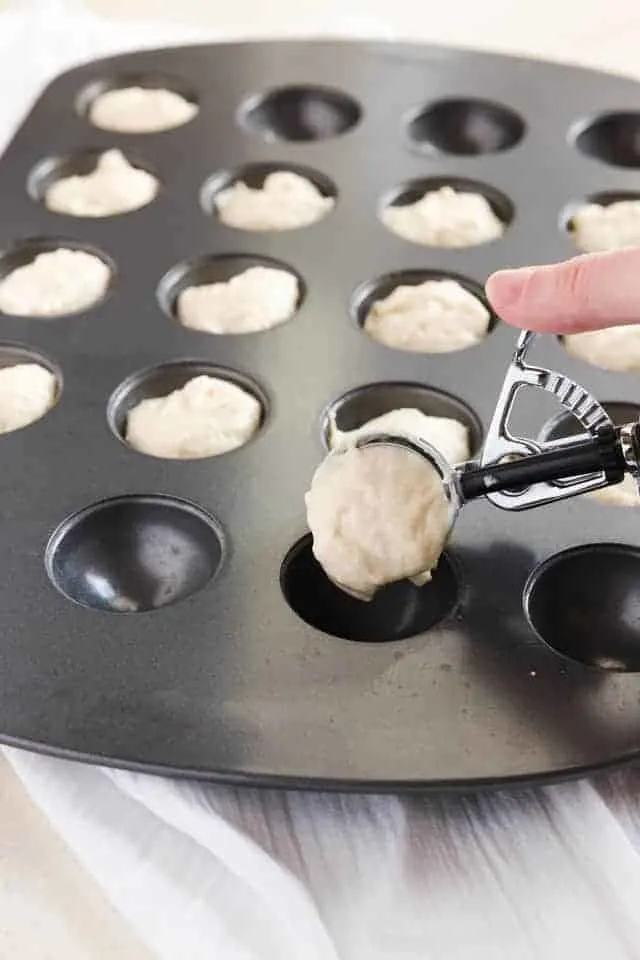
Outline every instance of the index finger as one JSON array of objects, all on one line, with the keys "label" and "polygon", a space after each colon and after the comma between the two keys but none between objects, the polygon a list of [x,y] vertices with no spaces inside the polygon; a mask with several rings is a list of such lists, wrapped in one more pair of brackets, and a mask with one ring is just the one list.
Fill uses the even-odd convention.
[{"label": "index finger", "polygon": [[560,263],[498,272],[489,277],[486,286],[487,297],[497,314],[509,324],[530,330],[560,334],[567,334],[629,324],[640,323],[640,248],[629,248],[605,253],[583,255]]}]

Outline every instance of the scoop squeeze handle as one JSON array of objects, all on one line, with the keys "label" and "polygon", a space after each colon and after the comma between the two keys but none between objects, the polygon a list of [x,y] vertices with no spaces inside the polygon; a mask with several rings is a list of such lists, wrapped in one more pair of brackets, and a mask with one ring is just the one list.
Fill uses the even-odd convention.
[{"label": "scoop squeeze handle", "polygon": [[[622,480],[626,469],[638,477],[637,458],[629,457],[631,446],[624,438],[638,426],[632,423],[617,431],[607,412],[590,392],[563,374],[527,363],[526,356],[537,334],[525,330],[519,337],[513,358],[505,376],[480,459],[480,472],[475,479],[469,474],[465,480],[473,497],[477,488],[495,505],[508,510],[522,510],[596,490]],[[509,419],[518,393],[525,387],[541,390],[552,395],[587,431],[578,438],[543,441],[515,436],[510,430]],[[478,473],[476,464],[471,464],[471,474]],[[516,462],[505,463],[508,458]]]},{"label": "scoop squeeze handle", "polygon": [[[598,430],[595,436],[585,436],[512,461],[483,466],[472,463],[465,464],[459,471],[459,483],[463,502],[485,495],[494,500],[490,495],[500,492],[507,498],[514,498],[516,505],[508,509],[526,509],[538,504],[523,497],[523,493],[533,485],[550,484],[568,478],[579,478],[596,474],[604,478],[600,486],[621,482],[624,476],[626,465],[619,434],[615,428],[605,425]],[[563,495],[574,495],[575,484],[568,488],[571,493]]]}]

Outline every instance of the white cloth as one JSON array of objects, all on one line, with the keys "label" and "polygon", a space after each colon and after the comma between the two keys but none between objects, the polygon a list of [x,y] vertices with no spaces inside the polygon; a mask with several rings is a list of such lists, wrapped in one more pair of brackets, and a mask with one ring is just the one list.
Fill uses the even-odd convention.
[{"label": "white cloth", "polygon": [[[35,802],[153,956],[163,960],[459,960],[638,960],[640,953],[640,772],[625,771],[602,778],[540,789],[438,797],[374,797],[214,787],[80,765],[6,748],[4,753]],[[203,34],[176,27],[100,21],[74,4],[48,0],[11,9],[0,17],[0,137],[7,140],[43,84],[63,69],[97,56],[145,46],[199,39]],[[318,24],[317,32],[389,35],[385,23]]]},{"label": "white cloth", "polygon": [[531,790],[434,797],[361,796],[215,787],[95,768],[7,749],[7,755],[33,798],[156,958],[173,960],[446,960],[638,960],[640,950],[640,772],[624,771],[592,783],[585,781]]}]

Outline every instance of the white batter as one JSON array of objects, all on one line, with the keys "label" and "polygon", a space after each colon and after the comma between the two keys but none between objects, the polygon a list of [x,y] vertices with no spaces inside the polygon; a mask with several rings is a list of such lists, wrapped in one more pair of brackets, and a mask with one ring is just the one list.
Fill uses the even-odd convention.
[{"label": "white batter", "polygon": [[265,178],[262,188],[254,189],[239,181],[218,193],[214,199],[220,220],[226,225],[240,229],[254,231],[281,231],[308,226],[323,218],[333,209],[335,202],[334,197],[325,197],[311,181],[291,171],[275,171]]},{"label": "white batter", "polygon": [[425,459],[406,450],[388,445],[363,448],[348,447],[345,452],[330,454],[315,472],[306,500],[308,524],[313,536],[313,553],[329,578],[344,591],[364,600],[370,600],[378,588],[386,584],[408,578],[424,583],[437,563],[444,547],[450,528],[449,506],[438,471]]},{"label": "white batter", "polygon": [[192,329],[218,334],[243,334],[270,329],[290,319],[295,313],[299,297],[299,284],[295,275],[286,270],[257,266],[248,269],[227,281],[200,285],[187,288],[179,295],[177,303],[178,318],[183,325]]},{"label": "white batter", "polygon": [[441,280],[430,280],[418,285],[399,285],[385,298],[374,303],[364,322],[364,329],[372,338],[389,347],[422,353],[443,353],[467,348],[480,342],[489,333],[490,313],[480,301],[456,281],[445,279]]},{"label": "white batter", "polygon": [[164,397],[145,399],[128,412],[125,435],[126,442],[136,450],[153,456],[174,459],[186,459],[210,457],[228,452],[244,445],[259,428],[262,414],[261,405],[253,395],[227,380],[201,375],[190,380],[181,388]]},{"label": "white batter", "polygon": [[467,427],[457,420],[450,418],[430,416],[415,408],[397,408],[365,422],[360,428],[349,431],[340,431],[333,422],[329,429],[329,445],[331,449],[341,446],[351,445],[362,437],[376,433],[385,433],[419,438],[434,446],[450,464],[455,465],[468,460],[470,455],[469,433]]},{"label": "white batter", "polygon": [[470,192],[459,192],[447,185],[435,190],[426,192],[424,196],[413,204],[386,207],[381,214],[382,221],[391,231],[407,240],[424,245],[455,248],[477,245],[497,239],[504,233],[505,225],[496,215],[491,206],[482,194]]},{"label": "white batter", "polygon": [[568,335],[563,338],[564,345],[570,354],[586,362],[609,370],[623,372],[640,372],[640,329],[638,325],[632,324],[600,330]]},{"label": "white batter", "polygon": [[610,486],[585,494],[585,496],[605,504],[622,507],[638,507],[640,504],[640,498],[635,480],[630,474],[626,474],[623,481],[618,484]]},{"label": "white batter", "polygon": [[101,94],[92,102],[89,112],[89,120],[95,126],[105,130],[122,133],[153,133],[176,128],[190,121],[198,112],[197,105],[187,100],[176,92],[162,88],[146,88],[134,86],[109,90]]},{"label": "white batter", "polygon": [[80,311],[89,308],[105,295],[110,279],[110,268],[98,257],[84,251],[59,248],[53,251],[40,253],[31,263],[17,268],[0,281],[0,309],[3,313],[18,316],[52,317]]},{"label": "white batter", "polygon": [[146,171],[131,165],[121,151],[114,149],[104,153],[98,158],[95,169],[87,175],[75,175],[63,178],[53,183],[46,192],[45,205],[53,212],[80,217],[105,217],[126,213],[140,208],[151,202],[158,193],[159,183],[156,177]]},{"label": "white batter", "polygon": [[602,205],[595,203],[586,204],[572,217],[570,230],[579,249],[583,252],[599,252],[640,245],[640,198],[615,202],[607,205]]},{"label": "white batter", "polygon": [[47,411],[53,407],[57,399],[57,379],[51,371],[36,363],[25,363],[0,369],[0,434],[8,433],[26,426],[41,418]]}]

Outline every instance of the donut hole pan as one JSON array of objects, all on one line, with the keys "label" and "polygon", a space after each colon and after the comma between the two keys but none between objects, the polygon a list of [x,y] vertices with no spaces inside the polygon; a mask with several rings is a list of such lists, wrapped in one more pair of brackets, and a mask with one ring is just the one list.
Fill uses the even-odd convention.
[{"label": "donut hole pan", "polygon": [[448,616],[456,605],[458,589],[454,566],[446,554],[442,556],[430,582],[420,588],[407,580],[390,585],[379,591],[371,601],[363,602],[347,595],[330,581],[314,557],[312,550],[312,539],[310,535],[301,539],[286,556],[281,569],[281,584],[284,596],[292,609],[301,619],[314,628],[341,639],[375,643],[406,639],[426,632]]},{"label": "donut hole pan", "polygon": [[[401,406],[466,423],[477,457],[516,341],[516,332],[492,316],[490,336],[476,348],[435,355],[382,348],[358,328],[371,304],[399,284],[451,277],[482,299],[485,279],[500,267],[561,260],[571,245],[557,220],[574,198],[634,190],[629,174],[638,163],[638,83],[585,70],[486,54],[402,44],[321,41],[207,45],[132,53],[82,65],[50,84],[0,159],[4,240],[0,271],[60,244],[103,253],[114,279],[108,296],[91,315],[57,323],[2,315],[2,341],[54,359],[65,379],[61,402],[37,426],[3,438],[1,531],[6,575],[1,580],[0,741],[92,762],[240,784],[347,790],[465,789],[564,778],[640,756],[640,681],[635,650],[636,569],[640,538],[629,511],[600,508],[584,497],[514,514],[481,499],[464,505],[432,581],[419,589],[406,581],[381,591],[369,604],[352,599],[331,584],[313,558],[303,502],[314,471],[325,453],[328,416],[346,430]],[[127,412],[142,399],[166,395],[200,373],[229,377],[261,401],[265,424],[252,441],[229,455],[183,461],[142,455],[121,442]],[[259,336],[201,336],[175,322],[175,299],[187,284],[222,281],[257,263],[285,266],[303,280],[301,309],[293,321]],[[74,241],[58,241],[63,222],[38,202],[56,177],[91,171],[99,154],[119,144],[130,161],[160,176],[161,196],[129,218],[73,219]],[[508,229],[502,241],[463,249],[429,248],[400,240],[379,223],[380,202],[410,202],[443,185],[483,193]],[[230,229],[212,214],[214,193],[240,178],[256,188],[275,170],[290,170],[309,178],[338,203],[317,228],[257,234]],[[85,110],[100,90],[157,82],[199,104],[195,121],[161,135],[120,137],[90,127]],[[632,405],[637,399],[634,380],[574,361],[553,337],[539,337],[535,362],[584,381],[594,394]],[[518,397],[514,430],[533,438],[560,408],[532,389]]]},{"label": "donut hole pan", "polygon": [[589,157],[600,161],[611,166],[625,168],[640,168],[640,111],[623,111],[603,114],[579,126],[574,138],[575,146],[579,151]]},{"label": "donut hole pan", "polygon": [[282,88],[250,98],[240,110],[241,123],[252,132],[260,134],[264,139],[273,141],[306,142],[323,140],[340,136],[359,123],[361,116],[361,108],[355,99],[335,89],[302,85]]},{"label": "donut hole pan", "polygon": [[306,295],[306,286],[302,278],[285,263],[271,258],[242,254],[228,254],[218,256],[210,255],[176,265],[162,278],[158,288],[158,300],[165,313],[173,319],[179,322],[178,301],[181,294],[188,288],[217,283],[224,283],[252,268],[261,267],[282,270],[295,275],[298,282],[299,293],[296,311],[300,309]]},{"label": "donut hole pan", "polygon": [[408,123],[407,132],[411,141],[425,150],[440,154],[460,156],[475,156],[498,153],[512,148],[520,142],[525,132],[525,122],[514,110],[500,104],[478,99],[451,98],[438,101],[427,106],[416,113]]},{"label": "donut hole pan", "polygon": [[254,396],[261,405],[262,415],[260,427],[264,425],[267,416],[268,402],[262,390],[248,377],[238,372],[208,363],[192,360],[170,362],[132,374],[116,388],[108,403],[107,416],[110,427],[117,437],[126,444],[126,425],[128,412],[144,400],[166,396],[174,391],[181,389],[190,380],[199,376],[208,376],[229,381]]},{"label": "donut hole pan", "polygon": [[51,537],[46,550],[46,568],[51,581],[64,595],[77,604],[97,610],[122,613],[140,613],[161,608],[187,598],[202,589],[215,575],[223,559],[222,537],[214,521],[193,505],[173,499],[154,496],[131,496],[113,499],[87,508],[63,522]]}]

